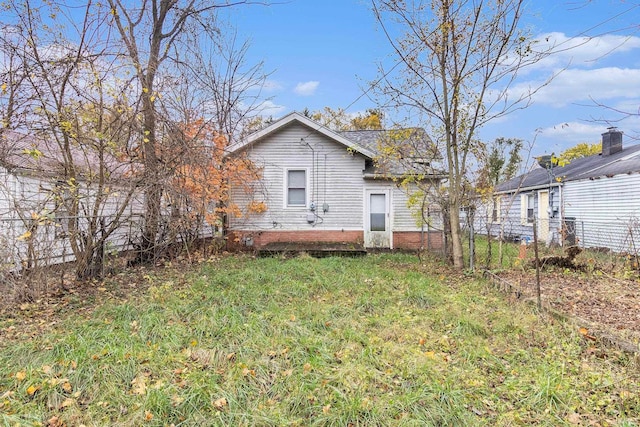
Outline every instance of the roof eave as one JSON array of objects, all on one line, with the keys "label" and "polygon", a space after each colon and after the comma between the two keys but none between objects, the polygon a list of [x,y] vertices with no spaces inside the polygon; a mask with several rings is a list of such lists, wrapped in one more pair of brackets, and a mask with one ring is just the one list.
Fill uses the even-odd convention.
[{"label": "roof eave", "polygon": [[327,137],[332,139],[343,145],[348,149],[363,155],[368,158],[372,159],[377,155],[374,152],[353,142],[328,128],[310,119],[303,115],[296,112],[293,112],[282,118],[263,129],[248,136],[246,141],[229,150],[228,156],[250,147],[262,139],[284,127],[295,121],[300,123]]},{"label": "roof eave", "polygon": [[493,193],[498,194],[507,194],[514,193],[523,192],[542,189],[546,189],[550,187],[561,187],[565,181],[559,182],[555,181],[557,182],[549,183],[531,185],[526,187],[519,187],[501,190],[497,190]]},{"label": "roof eave", "polygon": [[413,178],[418,181],[437,180],[441,180],[446,179],[446,175],[432,174],[416,174],[408,173],[400,174],[378,173],[374,173],[366,172],[362,174],[364,179],[380,179],[395,180],[409,178]]}]

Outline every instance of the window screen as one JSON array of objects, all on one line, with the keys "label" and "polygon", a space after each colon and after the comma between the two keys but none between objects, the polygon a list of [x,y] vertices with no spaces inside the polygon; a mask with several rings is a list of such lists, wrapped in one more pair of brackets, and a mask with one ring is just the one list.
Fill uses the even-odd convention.
[{"label": "window screen", "polygon": [[289,170],[287,178],[287,204],[291,206],[306,206],[306,170]]},{"label": "window screen", "polygon": [[527,194],[527,222],[532,223],[533,223],[535,218],[534,215],[534,204],[535,200],[533,194],[529,194],[528,196]]},{"label": "window screen", "polygon": [[370,194],[370,231],[386,231],[386,199],[385,194]]}]

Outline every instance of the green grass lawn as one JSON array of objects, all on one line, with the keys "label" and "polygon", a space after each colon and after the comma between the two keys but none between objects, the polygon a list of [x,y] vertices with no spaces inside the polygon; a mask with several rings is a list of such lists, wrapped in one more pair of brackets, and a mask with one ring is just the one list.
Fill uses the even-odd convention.
[{"label": "green grass lawn", "polygon": [[[294,259],[227,257],[191,269],[146,276],[152,287],[141,296],[102,301],[94,311],[61,316],[49,331],[27,339],[0,342],[0,425],[91,426],[198,426],[202,425],[243,426],[316,425],[320,426],[597,425],[639,426],[640,376],[636,363],[611,349],[593,347],[574,326],[537,313],[529,304],[509,300],[480,279],[448,274],[441,265],[422,266],[415,257],[404,255],[379,255],[353,259],[301,257]],[[0,319],[0,329],[10,328],[19,319]]]}]

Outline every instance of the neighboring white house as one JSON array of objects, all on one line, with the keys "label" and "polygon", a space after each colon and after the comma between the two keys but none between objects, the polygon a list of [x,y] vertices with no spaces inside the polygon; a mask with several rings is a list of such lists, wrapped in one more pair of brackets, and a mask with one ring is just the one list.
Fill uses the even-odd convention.
[{"label": "neighboring white house", "polygon": [[[262,170],[262,177],[250,194],[237,188],[232,190],[231,201],[246,212],[248,204],[261,202],[267,209],[259,214],[229,217],[227,221],[230,246],[236,244],[260,248],[274,242],[335,243],[350,243],[368,248],[439,248],[442,244],[442,232],[435,229],[434,225],[441,229],[439,214],[434,214],[433,222],[420,225],[415,213],[408,206],[409,191],[398,184],[397,178],[411,172],[396,162],[383,169],[376,161],[378,146],[387,131],[335,132],[298,113],[292,113],[250,136],[232,150],[232,155],[243,153]],[[434,172],[420,175],[420,180],[438,183],[443,176]],[[421,136],[423,144],[431,143],[422,130],[414,129],[410,133]]]},{"label": "neighboring white house", "polygon": [[[50,265],[74,260],[67,230],[68,220],[76,220],[81,231],[89,215],[97,215],[107,224],[122,205],[124,192],[117,188],[110,188],[109,194],[103,194],[104,201],[99,204],[100,210],[93,212],[88,210],[95,207],[95,188],[80,178],[77,184],[81,210],[76,218],[71,218],[65,208],[64,195],[57,186],[63,186],[60,156],[53,144],[16,132],[5,130],[0,135],[0,271],[15,271],[25,268]],[[129,249],[136,226],[132,221],[140,220],[142,212],[141,193],[138,197],[129,199],[123,217],[128,219],[109,237],[107,250],[120,251]],[[74,152],[74,160],[84,173],[91,168],[91,160],[79,152]]]},{"label": "neighboring white house", "polygon": [[637,252],[640,246],[640,145],[623,147],[623,133],[615,128],[610,128],[602,136],[602,150],[600,154],[574,160],[562,167],[549,164],[547,168],[539,167],[526,174],[500,184],[495,190],[495,200],[490,208],[479,215],[488,222],[492,234],[497,236],[501,227],[506,236],[532,239],[534,220],[538,226],[540,240],[562,244],[577,244],[583,247],[599,247],[621,252]]}]

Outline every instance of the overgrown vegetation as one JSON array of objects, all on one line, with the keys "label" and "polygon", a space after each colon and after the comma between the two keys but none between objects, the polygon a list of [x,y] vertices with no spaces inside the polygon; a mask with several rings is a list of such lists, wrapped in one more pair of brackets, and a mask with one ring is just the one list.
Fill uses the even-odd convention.
[{"label": "overgrown vegetation", "polygon": [[[232,257],[219,259],[188,272],[176,270],[144,276],[150,288],[136,297],[123,295],[121,284],[104,283],[100,306],[87,312],[80,297],[69,297],[78,304],[76,311],[48,321],[43,334],[22,327],[20,316],[0,320],[0,424],[9,425],[328,425],[639,425],[640,381],[638,370],[626,356],[609,349],[595,348],[574,326],[534,312],[530,306],[507,300],[483,281],[452,273],[438,265],[422,264],[409,255],[380,255],[357,259],[299,257],[291,260]],[[23,307],[30,319],[38,315]]]}]

